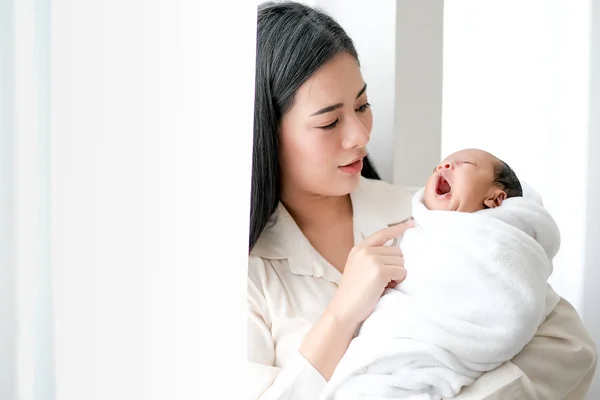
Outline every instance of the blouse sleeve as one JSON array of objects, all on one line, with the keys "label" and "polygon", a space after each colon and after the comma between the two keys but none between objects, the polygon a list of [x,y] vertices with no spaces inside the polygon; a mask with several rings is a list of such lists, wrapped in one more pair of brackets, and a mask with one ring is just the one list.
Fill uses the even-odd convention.
[{"label": "blouse sleeve", "polygon": [[[275,366],[275,345],[271,334],[269,317],[264,295],[261,285],[249,273],[248,286],[247,309],[248,337],[248,359],[247,363],[249,388],[247,386],[247,400],[284,400],[317,399],[326,382],[322,376],[300,353],[296,353],[283,369]],[[260,258],[251,256],[249,268],[264,268],[263,262]]]},{"label": "blouse sleeve", "polygon": [[[462,391],[454,400],[499,400],[503,399],[560,400],[583,400],[590,386],[597,364],[597,348],[573,306],[561,297],[556,306],[539,329],[535,336],[518,355],[498,368],[483,375],[471,386]],[[549,287],[551,294],[558,295]]]}]

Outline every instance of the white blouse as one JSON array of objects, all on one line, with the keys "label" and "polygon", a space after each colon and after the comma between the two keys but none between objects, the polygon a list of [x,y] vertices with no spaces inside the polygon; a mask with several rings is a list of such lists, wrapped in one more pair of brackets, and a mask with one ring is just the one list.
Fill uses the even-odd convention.
[{"label": "white blouse", "polygon": [[[247,389],[247,399],[260,400],[317,399],[326,382],[320,374],[298,351],[304,336],[318,320],[332,298],[341,279],[341,273],[323,258],[309,243],[285,208],[280,204],[274,217],[274,222],[262,235],[249,255],[247,309],[248,327],[248,372],[250,385]],[[463,390],[454,400],[558,399],[584,399],[594,374],[597,362],[597,349],[575,310],[566,300],[561,299],[530,343],[514,359],[483,375],[472,385]],[[380,229],[403,220],[411,215],[411,194],[403,189],[385,182],[363,178],[351,197],[354,213],[354,235],[356,243]]]}]

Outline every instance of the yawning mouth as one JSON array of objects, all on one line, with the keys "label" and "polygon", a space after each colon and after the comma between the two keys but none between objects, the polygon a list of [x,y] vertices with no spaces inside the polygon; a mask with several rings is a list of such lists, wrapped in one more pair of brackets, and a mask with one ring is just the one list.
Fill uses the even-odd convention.
[{"label": "yawning mouth", "polygon": [[451,191],[451,186],[449,182],[445,179],[443,175],[440,175],[437,182],[436,186],[436,190],[435,190],[437,195],[442,196],[450,193]]}]

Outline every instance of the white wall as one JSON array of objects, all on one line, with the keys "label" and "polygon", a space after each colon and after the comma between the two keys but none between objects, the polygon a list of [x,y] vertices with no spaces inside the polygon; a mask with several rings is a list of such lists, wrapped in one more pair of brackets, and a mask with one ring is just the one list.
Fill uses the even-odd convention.
[{"label": "white wall", "polygon": [[358,53],[363,75],[368,85],[368,94],[374,115],[374,122],[371,141],[368,147],[372,158],[380,174],[384,180],[391,182],[393,177],[393,149],[390,145],[393,141],[394,124],[395,80],[395,46],[396,2],[392,0],[386,0],[366,2],[361,0],[314,0],[314,4],[331,14],[342,26],[353,40]]},{"label": "white wall", "polygon": [[443,0],[430,0],[426,1],[397,1],[395,73],[396,78],[395,115],[392,144],[394,165],[393,183],[403,186],[415,188],[423,186],[435,165],[439,162],[441,153],[441,130],[443,55]]}]

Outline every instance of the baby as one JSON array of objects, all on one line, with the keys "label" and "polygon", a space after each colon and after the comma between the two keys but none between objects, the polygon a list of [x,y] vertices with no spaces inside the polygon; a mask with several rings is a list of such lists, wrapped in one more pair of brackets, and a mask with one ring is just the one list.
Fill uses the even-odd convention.
[{"label": "baby", "polygon": [[476,149],[465,149],[452,154],[435,167],[433,173],[428,180],[424,192],[424,205],[431,210],[442,210],[466,212],[473,212],[488,208],[499,207],[505,199],[523,195],[521,184],[513,170],[504,162],[487,152]]},{"label": "baby", "polygon": [[322,394],[321,399],[386,399],[439,400],[452,398],[486,372],[496,368],[519,353],[535,334],[539,326],[555,306],[559,298],[547,297],[547,280],[552,272],[552,260],[559,248],[560,238],[557,226],[533,190],[522,185],[513,170],[504,162],[483,150],[467,149],[452,154],[436,167],[425,186],[413,196],[413,216],[417,226],[407,231],[400,243],[404,256],[408,277],[394,288],[386,290],[370,317],[363,323]]}]

